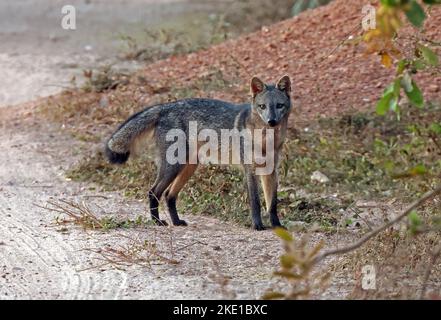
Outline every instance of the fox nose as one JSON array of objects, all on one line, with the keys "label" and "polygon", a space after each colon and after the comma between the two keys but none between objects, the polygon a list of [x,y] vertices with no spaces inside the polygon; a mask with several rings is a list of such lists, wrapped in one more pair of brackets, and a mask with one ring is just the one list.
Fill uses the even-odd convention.
[{"label": "fox nose", "polygon": [[277,123],[276,124],[276,120],[268,120],[268,124],[270,127],[274,127]]}]

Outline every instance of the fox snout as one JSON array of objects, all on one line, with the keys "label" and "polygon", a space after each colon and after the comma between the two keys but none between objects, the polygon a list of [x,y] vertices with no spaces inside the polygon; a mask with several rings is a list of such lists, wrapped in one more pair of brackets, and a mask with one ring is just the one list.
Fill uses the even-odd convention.
[{"label": "fox snout", "polygon": [[267,122],[270,127],[275,127],[277,125],[277,121],[273,119],[269,120]]}]

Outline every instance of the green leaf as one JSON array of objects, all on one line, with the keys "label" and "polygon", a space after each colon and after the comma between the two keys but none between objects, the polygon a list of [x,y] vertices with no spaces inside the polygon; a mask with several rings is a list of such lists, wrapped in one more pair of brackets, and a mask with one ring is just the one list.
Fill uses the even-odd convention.
[{"label": "green leaf", "polygon": [[389,102],[389,110],[390,110],[396,113],[399,113],[398,98],[397,96],[393,96]]},{"label": "green leaf", "polygon": [[410,102],[419,108],[422,108],[424,103],[424,100],[423,95],[421,91],[416,84],[414,80],[412,80],[411,85],[412,90],[408,91],[407,89],[409,88],[404,88],[406,94],[409,99]]},{"label": "green leaf", "polygon": [[292,236],[286,229],[278,227],[274,229],[274,233],[280,238],[285,241],[289,241],[287,242],[293,241],[293,237]]},{"label": "green leaf", "polygon": [[394,95],[392,95],[394,94],[390,92],[385,94],[384,94],[377,104],[376,109],[377,114],[380,115],[385,115],[388,110],[389,110],[389,106],[390,102]]},{"label": "green leaf", "polygon": [[383,141],[377,138],[374,141],[374,145],[378,148],[386,148],[387,146],[387,144]]},{"label": "green leaf", "polygon": [[428,173],[428,172],[427,168],[423,165],[420,164],[405,172],[394,175],[393,176],[394,180],[395,179],[412,178],[419,175],[423,175]]},{"label": "green leaf", "polygon": [[393,82],[392,87],[393,85],[393,91],[392,91],[397,98],[399,97],[400,91],[400,79],[398,78]]},{"label": "green leaf", "polygon": [[394,7],[399,5],[400,4],[400,0],[381,0],[381,4],[386,5],[384,6]]},{"label": "green leaf", "polygon": [[406,91],[404,92],[411,92],[413,89],[412,83],[412,79],[408,72],[406,72],[401,79],[400,83],[402,88]]},{"label": "green leaf", "polygon": [[397,78],[394,82],[387,87],[384,92],[382,97],[377,104],[376,110],[377,114],[382,115],[386,114],[387,110],[392,110],[396,112],[398,109],[398,104],[400,88],[400,78]]},{"label": "green leaf", "polygon": [[418,2],[414,0],[412,1],[411,1],[409,9],[406,10],[405,13],[408,19],[414,26],[418,27],[418,28],[422,26],[424,21],[426,17],[424,10],[418,3]]},{"label": "green leaf", "polygon": [[418,229],[422,224],[422,221],[420,217],[416,211],[414,210],[408,214],[408,217],[410,225],[410,230],[412,234],[413,234],[417,233]]},{"label": "green leaf", "polygon": [[407,59],[403,59],[399,61],[397,66],[397,70],[396,74],[399,75],[401,75],[404,71],[409,62],[408,61]]},{"label": "green leaf", "polygon": [[287,254],[285,254],[280,257],[280,262],[283,268],[287,269],[291,269],[296,261],[297,261],[295,257],[293,255]]},{"label": "green leaf", "polygon": [[429,128],[430,128],[431,131],[439,135],[441,135],[441,123],[432,123]]},{"label": "green leaf", "polygon": [[398,95],[399,94],[400,86],[400,78],[397,78],[396,80],[385,89],[384,94],[393,93],[394,95]]},{"label": "green leaf", "polygon": [[417,175],[422,175],[427,173],[427,170],[425,166],[420,164],[416,166],[409,171],[410,175],[414,176]]},{"label": "green leaf", "polygon": [[424,3],[427,4],[431,5],[436,4],[441,4],[441,0],[423,0]]},{"label": "green leaf", "polygon": [[412,62],[413,67],[417,70],[421,70],[425,69],[426,65],[422,59],[417,59]]},{"label": "green leaf", "polygon": [[393,169],[394,171],[395,165],[395,163],[391,160],[386,160],[384,163],[384,168],[389,174]]},{"label": "green leaf", "polygon": [[379,102],[378,100],[376,111],[377,109],[377,114],[382,115],[380,116],[385,115],[388,110],[391,110],[398,113],[399,109],[398,102],[400,98],[400,81],[401,77],[398,77],[395,81],[390,84],[384,91],[383,95],[380,100]]},{"label": "green leaf", "polygon": [[411,223],[415,225],[420,225],[421,223],[421,219],[415,210],[411,211],[408,215],[408,218]]},{"label": "green leaf", "polygon": [[439,64],[439,58],[437,54],[429,48],[425,46],[422,45],[418,47],[421,52],[423,57],[427,64],[437,67]]}]

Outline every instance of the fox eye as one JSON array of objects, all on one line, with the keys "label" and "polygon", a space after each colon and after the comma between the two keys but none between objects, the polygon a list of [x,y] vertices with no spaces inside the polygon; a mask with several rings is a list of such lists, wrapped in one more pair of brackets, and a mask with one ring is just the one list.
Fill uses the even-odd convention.
[{"label": "fox eye", "polygon": [[265,110],[266,109],[266,105],[264,104],[259,104],[258,106],[261,110]]},{"label": "fox eye", "polygon": [[278,104],[277,105],[277,109],[281,109],[285,107],[285,105],[281,103],[280,103]]}]

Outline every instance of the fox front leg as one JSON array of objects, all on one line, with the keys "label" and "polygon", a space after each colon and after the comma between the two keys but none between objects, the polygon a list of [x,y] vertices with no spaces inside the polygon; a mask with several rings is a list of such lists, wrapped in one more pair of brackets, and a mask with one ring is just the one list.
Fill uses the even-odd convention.
[{"label": "fox front leg", "polygon": [[274,170],[273,174],[261,176],[261,180],[264,193],[266,206],[268,214],[269,214],[272,227],[280,227],[282,226],[278,217],[277,212],[277,197],[278,177],[276,171]]},{"label": "fox front leg", "polygon": [[250,202],[251,211],[253,226],[254,230],[265,230],[265,228],[262,221],[260,203],[258,186],[256,177],[252,169],[248,167],[245,167],[245,171],[247,184],[249,203]]}]

